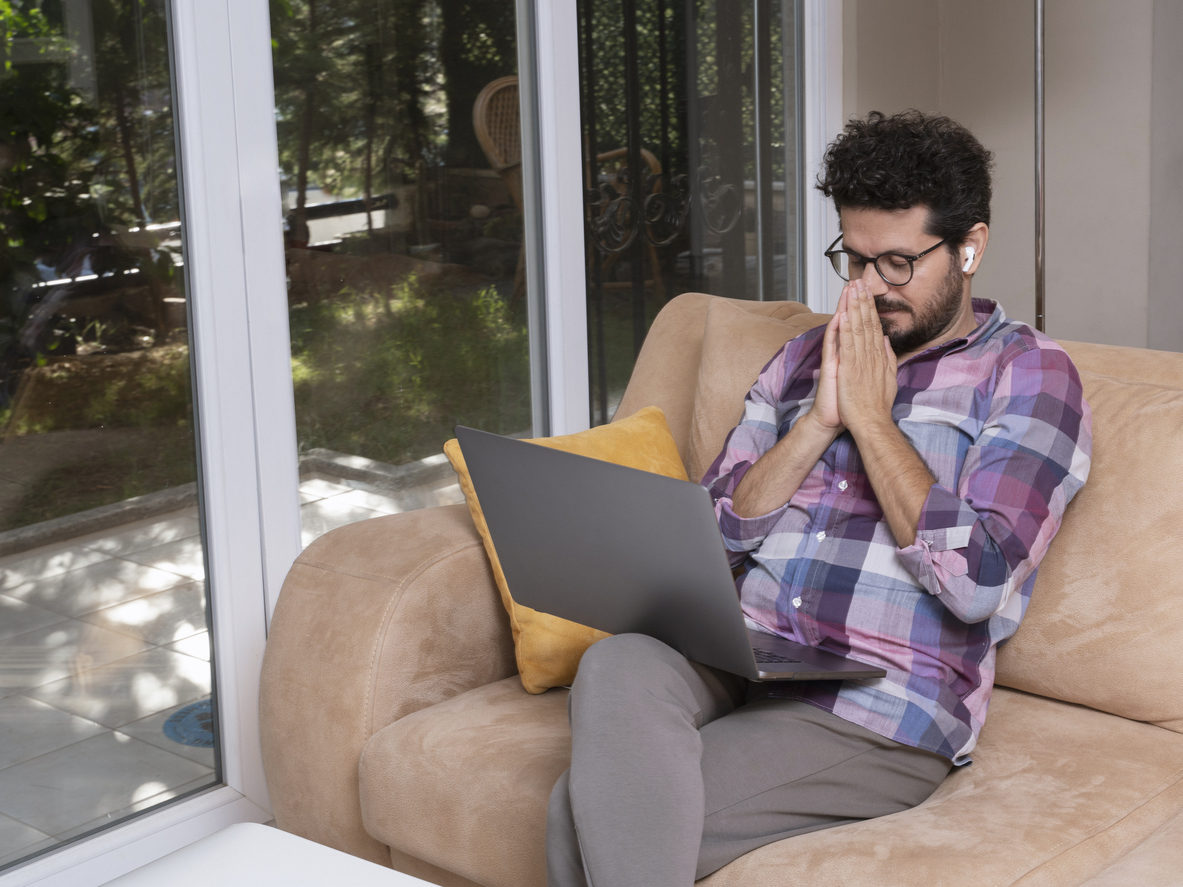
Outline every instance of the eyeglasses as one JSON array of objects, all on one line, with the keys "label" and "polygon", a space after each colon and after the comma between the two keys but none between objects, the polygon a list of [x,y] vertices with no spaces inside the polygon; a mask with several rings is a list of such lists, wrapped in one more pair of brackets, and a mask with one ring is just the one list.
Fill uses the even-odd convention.
[{"label": "eyeglasses", "polygon": [[894,286],[903,286],[910,282],[914,273],[914,263],[947,242],[947,237],[931,247],[915,255],[909,255],[893,252],[887,252],[873,258],[863,256],[854,252],[834,248],[842,238],[841,234],[831,244],[824,254],[830,260],[834,270],[845,282],[861,277],[865,271],[867,264],[873,264],[880,277],[888,284]]}]

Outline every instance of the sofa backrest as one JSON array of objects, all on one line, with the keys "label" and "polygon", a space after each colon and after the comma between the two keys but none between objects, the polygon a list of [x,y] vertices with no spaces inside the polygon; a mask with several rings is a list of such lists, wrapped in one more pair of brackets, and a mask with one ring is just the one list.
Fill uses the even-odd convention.
[{"label": "sofa backrest", "polygon": [[[1079,369],[1093,414],[1094,446],[1091,479],[1070,505],[1059,534],[1041,566],[1030,609],[1017,635],[999,650],[997,684],[1183,730],[1183,596],[1183,441],[1183,354],[1095,344],[1063,342]],[[786,340],[828,319],[796,303],[745,302],[693,293],[676,297],[660,312],[646,340],[617,414],[624,417],[651,403],[663,407],[691,478],[701,477],[742,414],[744,396],[760,370]]]},{"label": "sofa backrest", "polygon": [[1061,342],[1077,366],[1093,416],[1093,456],[1089,480],[1069,506],[1061,529],[1040,568],[1030,607],[1018,633],[999,651],[998,682],[1022,690],[1069,701],[1183,732],[1183,507],[1183,354],[1115,346]]}]

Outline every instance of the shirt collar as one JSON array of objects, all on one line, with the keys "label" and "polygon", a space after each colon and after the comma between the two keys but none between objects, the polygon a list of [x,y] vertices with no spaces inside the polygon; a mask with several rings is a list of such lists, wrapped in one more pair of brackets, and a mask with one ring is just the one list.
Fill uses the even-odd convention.
[{"label": "shirt collar", "polygon": [[996,301],[985,299],[971,299],[971,305],[978,325],[965,336],[952,339],[919,353],[907,362],[923,357],[936,356],[955,351],[975,344],[992,336],[997,329],[1007,321],[1003,308]]}]

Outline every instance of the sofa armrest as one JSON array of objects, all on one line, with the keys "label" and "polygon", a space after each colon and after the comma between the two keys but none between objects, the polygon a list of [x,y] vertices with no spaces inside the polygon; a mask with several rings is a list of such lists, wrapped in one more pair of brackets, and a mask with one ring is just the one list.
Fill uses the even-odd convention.
[{"label": "sofa armrest", "polygon": [[475,687],[515,674],[511,633],[482,546],[463,504],[372,519],[342,527],[318,539],[297,559],[285,580],[270,628],[260,684],[260,726],[264,768],[276,822],[281,828],[361,857],[390,865],[389,850],[363,831],[358,795],[358,763],[364,744],[374,732],[405,715]]}]

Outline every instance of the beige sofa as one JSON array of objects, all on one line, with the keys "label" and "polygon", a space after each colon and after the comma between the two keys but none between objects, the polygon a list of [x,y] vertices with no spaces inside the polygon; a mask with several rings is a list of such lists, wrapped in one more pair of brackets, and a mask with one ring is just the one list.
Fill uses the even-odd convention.
[{"label": "beige sofa", "polygon": [[[927,802],[906,813],[793,838],[749,853],[703,881],[713,887],[800,884],[871,885],[1183,885],[1183,381],[1183,354],[1064,342],[1080,369],[1095,418],[1093,477],[1073,503],[1040,573],[1030,611],[1017,636],[1000,651],[997,688],[972,766],[956,770]],[[569,755],[564,689],[528,696],[516,676],[510,633],[482,546],[463,504],[365,521],[331,532],[310,546],[291,568],[274,617],[262,677],[261,724],[266,773],[277,824],[284,829],[444,885],[523,887],[544,884],[544,819],[547,796]],[[625,416],[650,403],[662,406],[692,477],[700,474],[741,411],[743,392],[783,340],[824,319],[790,303],[745,303],[688,293],[672,301],[655,321],[617,415]]]}]

